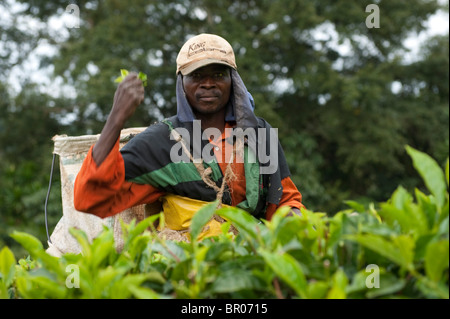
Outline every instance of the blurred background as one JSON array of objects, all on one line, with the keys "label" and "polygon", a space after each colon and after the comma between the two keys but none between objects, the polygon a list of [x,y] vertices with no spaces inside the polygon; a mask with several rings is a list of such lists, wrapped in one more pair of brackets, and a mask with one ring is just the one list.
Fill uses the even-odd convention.
[{"label": "blurred background", "polygon": [[[88,1],[0,0],[0,246],[17,247],[9,235],[15,229],[31,233],[45,242],[44,207],[50,176],[54,135],[69,135],[99,134],[111,108],[116,85],[114,80],[123,68],[148,74],[145,100],[126,127],[146,126],[176,112],[175,83],[175,61],[179,49],[189,37],[204,32],[217,34],[227,39],[235,50],[239,73],[256,101],[256,114],[263,117],[277,129],[290,167],[292,177],[309,209],[334,214],[345,207],[345,199],[365,203],[385,201],[400,184],[409,190],[423,185],[403,147],[409,145],[432,156],[443,166],[449,151],[449,60],[448,1],[418,0],[244,0],[188,0],[172,1],[132,0],[128,1],[108,0]],[[48,207],[50,234],[62,214],[58,161],[54,171]],[[379,25],[375,28],[377,11],[365,11],[371,3],[379,7]]]}]

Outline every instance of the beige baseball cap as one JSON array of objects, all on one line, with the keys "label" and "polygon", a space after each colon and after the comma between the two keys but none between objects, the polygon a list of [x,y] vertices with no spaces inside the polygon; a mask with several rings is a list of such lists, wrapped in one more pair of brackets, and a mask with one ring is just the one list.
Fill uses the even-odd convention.
[{"label": "beige baseball cap", "polygon": [[184,44],[179,53],[176,61],[177,65],[177,74],[181,72],[181,74],[186,75],[199,68],[211,64],[223,64],[231,67],[237,69],[234,52],[230,44],[223,38],[219,36],[211,34],[206,34],[204,33],[191,38]]}]

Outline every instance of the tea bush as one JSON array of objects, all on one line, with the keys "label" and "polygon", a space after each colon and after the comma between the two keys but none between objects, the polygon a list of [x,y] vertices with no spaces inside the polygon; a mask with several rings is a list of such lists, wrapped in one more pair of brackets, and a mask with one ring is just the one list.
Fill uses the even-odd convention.
[{"label": "tea bush", "polygon": [[[301,216],[288,216],[288,210],[284,208],[278,210],[271,221],[259,221],[241,209],[229,207],[216,210],[216,203],[209,204],[196,213],[192,221],[190,232],[191,243],[159,239],[153,224],[159,216],[152,216],[139,223],[123,224],[125,245],[121,252],[115,250],[113,231],[107,228],[90,243],[82,231],[75,229],[70,230],[82,247],[82,255],[66,254],[59,258],[48,255],[41,242],[31,235],[23,232],[15,232],[10,235],[29,252],[29,256],[18,261],[7,246],[0,251],[0,297],[7,298],[201,298],[267,298],[333,298],[365,299],[370,298],[449,298],[449,199],[448,192],[449,168],[448,159],[445,173],[431,157],[408,146],[407,150],[430,195],[416,189],[412,194],[400,185],[387,202],[365,206],[354,201],[347,201],[349,208],[330,217],[325,213],[303,210]],[[201,240],[196,240],[205,224],[215,213],[229,221],[222,225],[222,235]],[[231,224],[239,231],[238,236],[228,231]]]}]

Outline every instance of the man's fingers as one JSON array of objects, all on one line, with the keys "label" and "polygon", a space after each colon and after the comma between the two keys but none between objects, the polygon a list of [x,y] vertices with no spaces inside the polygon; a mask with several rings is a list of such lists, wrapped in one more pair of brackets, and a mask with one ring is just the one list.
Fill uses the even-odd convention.
[{"label": "man's fingers", "polygon": [[127,76],[126,75],[125,79],[128,78],[137,78],[138,76],[139,75],[135,72],[129,72]]},{"label": "man's fingers", "polygon": [[144,101],[145,95],[145,89],[142,82],[139,78],[137,73],[130,72],[119,85],[116,92],[115,97],[115,101],[118,105],[122,105],[126,108],[134,109]]},{"label": "man's fingers", "polygon": [[135,100],[138,101],[139,104],[141,104],[144,99],[145,95],[144,96],[144,92],[136,92],[135,96]]},{"label": "man's fingers", "polygon": [[143,82],[139,78],[138,74],[134,72],[130,72],[125,78],[123,82],[136,83],[136,84],[143,85]]},{"label": "man's fingers", "polygon": [[128,75],[127,76],[120,84],[118,88],[119,89],[127,91],[130,91],[134,93],[144,94],[145,90],[142,82],[136,75],[136,77]]}]

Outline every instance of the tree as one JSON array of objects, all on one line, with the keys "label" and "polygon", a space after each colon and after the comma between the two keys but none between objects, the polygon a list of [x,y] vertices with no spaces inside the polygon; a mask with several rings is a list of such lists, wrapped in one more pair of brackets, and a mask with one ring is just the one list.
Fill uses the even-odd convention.
[{"label": "tree", "polygon": [[[4,242],[15,247],[14,242],[8,235],[15,229],[22,229],[34,233],[44,241],[45,236],[44,217],[44,205],[49,179],[52,156],[52,143],[51,139],[53,132],[59,131],[60,125],[52,115],[52,110],[48,104],[51,100],[48,96],[41,94],[32,84],[24,85],[20,94],[16,98],[11,97],[3,91],[2,98],[2,105],[0,109],[0,142],[1,147],[0,155],[2,162],[0,169],[0,203],[1,211],[0,218],[1,230],[0,243]],[[61,216],[61,198],[57,196],[51,196],[48,206],[50,221],[51,231]],[[59,175],[56,167],[53,185],[56,192],[60,184],[58,179]]]}]

